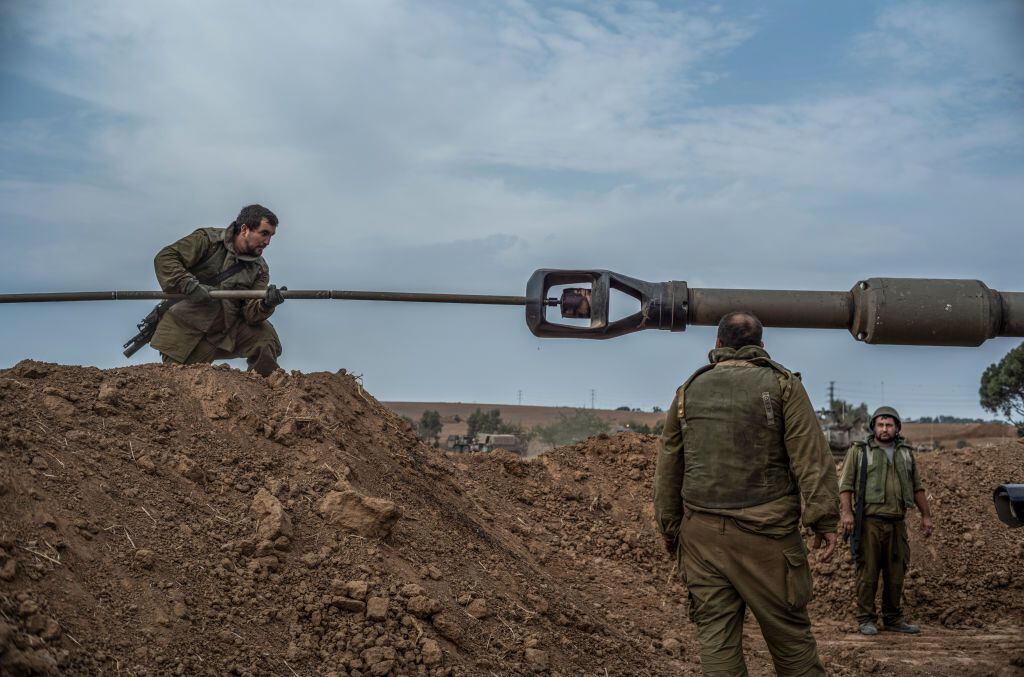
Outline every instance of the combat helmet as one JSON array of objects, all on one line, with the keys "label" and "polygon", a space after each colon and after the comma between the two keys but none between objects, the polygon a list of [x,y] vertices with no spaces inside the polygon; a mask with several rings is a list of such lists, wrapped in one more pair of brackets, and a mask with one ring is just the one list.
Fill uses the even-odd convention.
[{"label": "combat helmet", "polygon": [[899,414],[895,408],[888,406],[881,406],[875,410],[870,419],[869,425],[869,429],[873,431],[875,422],[876,419],[883,416],[892,418],[896,421],[897,433],[902,429],[902,421]]}]

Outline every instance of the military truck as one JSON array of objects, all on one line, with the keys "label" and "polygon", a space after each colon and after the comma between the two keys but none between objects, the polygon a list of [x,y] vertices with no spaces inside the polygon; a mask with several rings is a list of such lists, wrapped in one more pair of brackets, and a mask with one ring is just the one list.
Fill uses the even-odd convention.
[{"label": "military truck", "polygon": [[477,451],[488,452],[498,449],[503,449],[521,455],[525,455],[527,445],[525,440],[518,436],[513,434],[481,433],[476,436],[475,445]]},{"label": "military truck", "polygon": [[527,442],[519,436],[512,434],[480,433],[473,437],[466,435],[449,435],[446,441],[445,448],[452,451],[461,452],[490,452],[500,448],[521,455],[526,454]]},{"label": "military truck", "polygon": [[467,452],[474,451],[474,439],[466,435],[449,435],[446,440],[445,447],[447,450],[459,452]]}]

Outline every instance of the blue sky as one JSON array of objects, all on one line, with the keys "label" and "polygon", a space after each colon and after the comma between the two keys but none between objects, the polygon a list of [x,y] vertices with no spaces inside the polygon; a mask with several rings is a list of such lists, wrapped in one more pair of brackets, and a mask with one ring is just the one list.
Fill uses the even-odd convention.
[{"label": "blue sky", "polygon": [[[226,225],[242,205],[258,201],[276,210],[283,224],[267,255],[275,282],[293,287],[519,294],[535,268],[607,268],[647,280],[683,279],[693,286],[846,290],[866,276],[976,277],[997,289],[1020,291],[1024,156],[1024,7],[1018,2],[706,3],[374,2],[251,3],[9,2],[0,7],[0,197],[0,291],[155,289],[151,258],[159,248],[201,225]],[[583,406],[595,388],[598,406],[665,406],[679,383],[705,360],[714,332],[697,326],[680,335],[648,332],[606,342],[538,340],[527,331],[520,309],[290,301],[274,317],[285,344],[285,368],[353,371],[379,399],[508,402]],[[976,349],[863,346],[841,332],[769,330],[764,339],[773,356],[800,372],[817,404],[833,380],[840,395],[875,406],[885,399],[911,416],[945,413],[981,416],[976,394],[979,374],[1018,342],[1001,338]],[[2,307],[1,367],[25,358],[109,367],[127,364],[119,352],[148,303],[119,303]],[[129,363],[156,360],[148,348]]]}]

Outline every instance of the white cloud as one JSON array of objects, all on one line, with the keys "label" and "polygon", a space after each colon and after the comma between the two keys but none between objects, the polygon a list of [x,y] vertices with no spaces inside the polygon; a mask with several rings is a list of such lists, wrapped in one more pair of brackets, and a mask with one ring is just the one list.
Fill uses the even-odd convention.
[{"label": "white cloud", "polygon": [[[412,196],[465,191],[466,181],[450,177],[482,166],[624,175],[624,182],[713,183],[840,194],[902,191],[926,184],[935,165],[1002,147],[1013,122],[1006,115],[965,121],[950,115],[962,90],[937,84],[909,87],[903,82],[839,95],[756,106],[702,107],[691,96],[714,66],[714,58],[740,45],[752,29],[736,19],[668,10],[653,4],[599,5],[590,10],[515,2],[489,14],[464,7],[390,3],[367,5],[313,4],[304,13],[271,5],[244,12],[232,5],[149,8],[133,3],[59,5],[28,19],[36,44],[61,51],[68,69],[30,69],[42,82],[122,116],[91,138],[91,150],[107,160],[110,176],[124,187],[165,186],[168,194],[199,191],[201,202],[211,203],[227,184],[294,196],[323,210],[331,200],[371,212],[390,194],[399,185]],[[915,21],[927,8],[913,5],[884,11],[877,32],[860,40],[889,44],[911,27],[939,43],[959,17],[931,13],[932,21]],[[460,237],[467,232],[450,221],[431,230],[431,237]],[[416,238],[416,229],[380,224],[383,229]],[[504,199],[532,201],[516,190],[507,190]],[[493,194],[487,181],[473,186]]]},{"label": "white cloud", "polygon": [[913,1],[890,6],[880,12],[874,30],[856,37],[853,43],[854,54],[859,58],[882,63],[885,67],[912,73],[929,71],[947,76],[954,74],[981,80],[996,80],[1009,77],[1018,81],[1024,74],[1024,50],[1020,38],[1024,25],[1024,5],[1014,0],[998,0],[988,2],[962,3]]}]

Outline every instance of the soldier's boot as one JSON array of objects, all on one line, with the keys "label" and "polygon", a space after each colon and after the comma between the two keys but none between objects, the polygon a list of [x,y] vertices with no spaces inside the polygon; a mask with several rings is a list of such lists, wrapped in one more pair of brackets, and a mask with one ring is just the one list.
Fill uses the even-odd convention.
[{"label": "soldier's boot", "polygon": [[860,633],[869,636],[873,636],[878,634],[878,629],[874,622],[869,621],[859,624],[859,629]]},{"label": "soldier's boot", "polygon": [[255,356],[251,356],[247,358],[248,366],[248,371],[254,371],[264,377],[268,377],[276,370],[280,368],[278,364],[272,347],[268,346],[263,346]]},{"label": "soldier's boot", "polygon": [[884,630],[898,632],[908,634],[918,634],[920,630],[919,626],[907,623],[902,620],[900,620],[894,623],[885,623]]}]

